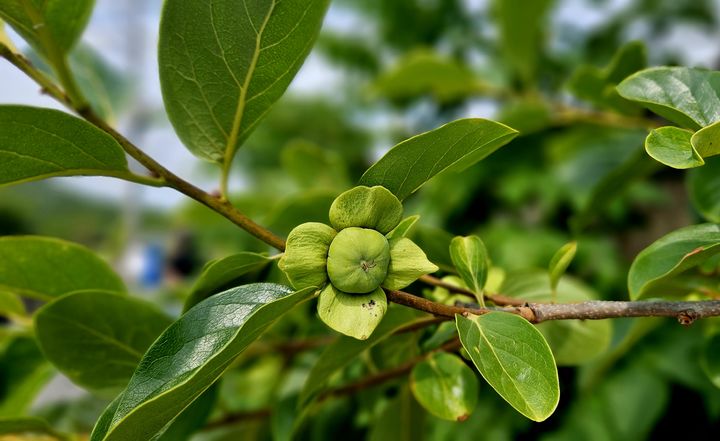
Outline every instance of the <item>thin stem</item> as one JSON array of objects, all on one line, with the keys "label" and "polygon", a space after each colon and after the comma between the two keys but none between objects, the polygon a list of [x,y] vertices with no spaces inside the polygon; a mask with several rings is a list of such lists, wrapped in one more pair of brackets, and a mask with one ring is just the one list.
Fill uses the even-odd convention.
[{"label": "thin stem", "polygon": [[[226,199],[209,194],[179,177],[164,167],[118,132],[100,117],[88,106],[78,107],[70,96],[58,88],[50,78],[40,72],[23,57],[15,53],[5,45],[0,42],[0,55],[14,65],[41,86],[43,91],[77,113],[89,122],[112,136],[130,156],[134,158],[155,175],[165,181],[165,185],[178,191],[205,205],[225,217],[251,234],[269,245],[281,251],[285,250],[285,241],[281,238],[253,221],[237,209]],[[136,178],[132,178],[135,182],[139,182]]]},{"label": "thin stem", "polygon": [[592,301],[564,304],[528,303],[522,306],[511,306],[491,308],[481,308],[474,304],[466,304],[462,306],[453,306],[436,303],[424,298],[400,291],[386,290],[387,297],[390,301],[439,316],[452,318],[457,314],[471,314],[480,315],[496,311],[512,313],[521,316],[532,323],[538,323],[554,320],[596,320],[613,318],[636,317],[675,317],[682,325],[689,325],[697,319],[720,316],[720,300],[696,301]]},{"label": "thin stem", "polygon": [[[470,290],[451,284],[431,275],[424,275],[419,278],[419,280],[427,284],[443,288],[455,293],[464,295],[472,298],[476,298],[475,293]],[[520,306],[526,303],[523,300],[498,294],[493,295],[485,294],[484,298],[492,302],[497,305],[502,306],[511,305]]]}]

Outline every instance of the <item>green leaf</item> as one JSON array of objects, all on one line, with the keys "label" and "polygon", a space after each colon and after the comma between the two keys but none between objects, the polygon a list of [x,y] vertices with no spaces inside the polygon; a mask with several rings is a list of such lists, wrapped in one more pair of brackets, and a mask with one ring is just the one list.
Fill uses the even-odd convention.
[{"label": "green leaf", "polygon": [[162,429],[215,382],[241,352],[281,316],[298,304],[310,298],[315,290],[307,289],[292,293],[287,287],[274,284],[251,284],[229,290],[211,297],[195,306],[165,330],[145,354],[121,398],[107,409],[98,422],[91,436],[91,441],[106,440],[131,440],[147,439]]},{"label": "green leaf", "polygon": [[41,349],[48,360],[76,384],[92,390],[118,392],[125,387],[145,352],[172,320],[150,303],[123,295],[98,291],[84,291],[66,295],[42,307],[36,314],[34,320],[35,334]]},{"label": "green leaf", "polygon": [[524,319],[516,315],[499,312],[493,312],[479,316],[464,317],[456,314],[456,323],[461,343],[484,378],[509,404],[526,417],[534,421],[544,421],[553,413],[559,401],[559,383],[557,370],[551,350],[541,333],[532,325]]},{"label": "green leaf", "polygon": [[483,304],[483,290],[487,279],[488,271],[490,264],[487,250],[481,239],[478,236],[472,235],[465,237],[457,236],[451,242],[449,250],[452,261],[458,273],[467,287],[474,292],[480,303]]},{"label": "green leaf", "polygon": [[553,4],[553,0],[535,0],[528,2],[521,0],[494,0],[494,6],[496,11],[500,34],[500,41],[503,54],[522,79],[529,84],[533,81],[542,49],[543,35],[542,31],[545,17]]},{"label": "green leaf", "polygon": [[[581,365],[592,361],[607,351],[611,343],[613,327],[610,320],[562,320],[541,323],[535,326],[544,336],[552,350],[556,363],[564,366]],[[554,292],[550,287],[550,277],[548,273],[538,270],[510,273],[499,289],[503,294],[530,302],[548,303],[554,300],[561,303],[570,303],[594,300],[598,300],[598,294],[580,281],[569,276],[561,277]]]},{"label": "green leaf", "polygon": [[47,56],[57,52],[61,54],[67,53],[79,39],[88,21],[94,5],[94,0],[0,0],[0,16],[37,51]]},{"label": "green leaf", "polygon": [[602,69],[587,65],[581,66],[573,75],[568,82],[568,87],[573,94],[580,98],[602,107],[611,108],[623,112],[633,111],[637,109],[637,105],[629,102],[619,96],[615,86],[626,77],[644,68],[647,64],[647,53],[644,43],[640,41],[633,41],[624,45],[617,51],[608,65]]},{"label": "green leaf", "polygon": [[704,164],[704,160],[692,145],[691,140],[693,133],[689,130],[682,129],[671,126],[667,126],[653,130],[647,137],[645,143],[645,148],[648,154],[654,159],[661,163],[674,168],[683,169],[698,167]]},{"label": "green leaf", "polygon": [[617,87],[619,94],[627,99],[638,102],[659,115],[686,128],[699,129],[720,120],[720,73],[701,69],[682,67],[656,67],[640,71],[622,81]]},{"label": "green leaf", "polygon": [[365,172],[360,180],[360,184],[370,186],[381,185],[387,188],[401,200],[413,193],[432,177],[445,170],[462,170],[483,159],[516,137],[519,132],[500,123],[488,120],[475,118],[456,120],[431,131],[410,138],[396,145],[382,158]]},{"label": "green leaf", "polygon": [[713,384],[720,389],[720,334],[716,333],[705,339],[701,354],[701,365],[704,371]]},{"label": "green leaf", "polygon": [[714,224],[700,224],[686,227],[676,230],[664,236],[639,253],[631,265],[628,277],[628,286],[630,298],[634,300],[640,299],[656,285],[691,268],[699,265],[714,255],[720,253],[720,225]]},{"label": "green leaf", "polygon": [[24,316],[26,313],[25,307],[20,297],[13,293],[5,291],[0,288],[0,316]]},{"label": "green leaf", "polygon": [[217,401],[219,393],[218,383],[209,388],[197,399],[187,407],[157,436],[152,439],[152,441],[179,441],[189,439],[195,432],[203,427],[207,421]]},{"label": "green leaf", "polygon": [[378,288],[367,294],[356,294],[346,293],[336,288],[329,282],[319,294],[317,309],[320,319],[330,328],[345,335],[361,340],[368,339],[383,318],[387,309],[387,298],[382,288]]},{"label": "green leaf", "polygon": [[394,239],[404,238],[410,233],[415,225],[419,219],[420,215],[414,215],[408,217],[404,219],[391,231],[385,237],[390,241]]},{"label": "green leaf", "polygon": [[687,178],[689,193],[694,206],[709,222],[720,223],[720,158],[712,158],[702,167],[695,168],[688,173]]},{"label": "green leaf", "polygon": [[692,135],[691,141],[692,147],[696,150],[698,155],[704,158],[720,154],[720,120],[710,125],[699,130]]},{"label": "green leaf", "polygon": [[0,356],[0,417],[19,417],[25,415],[38,394],[54,374],[52,367],[44,358],[33,337],[18,335],[11,339],[5,346]]},{"label": "green leaf", "polygon": [[453,354],[438,352],[413,367],[410,377],[410,387],[415,397],[422,406],[434,415],[440,418],[453,421],[463,421],[467,419],[477,404],[479,384],[476,375],[465,363],[461,358]]},{"label": "green leaf", "polygon": [[325,349],[311,371],[306,381],[298,402],[301,407],[306,406],[324,387],[334,373],[349,365],[359,354],[376,345],[404,326],[416,320],[421,320],[422,316],[418,316],[417,312],[408,308],[394,307],[389,309],[384,319],[378,326],[369,338],[365,340],[359,340],[349,337],[340,337]]},{"label": "green leaf", "polygon": [[167,0],[164,7],[160,26],[159,49],[160,80],[167,113],[178,135],[190,151],[199,157],[220,163],[228,168],[238,148],[253,130],[271,106],[285,91],[311,49],[321,26],[329,0],[290,0],[232,1],[199,2],[190,0]]},{"label": "green leaf", "polygon": [[387,71],[381,74],[373,86],[373,91],[383,97],[395,103],[401,104],[426,95],[430,96],[439,103],[452,103],[481,91],[483,87],[471,69],[455,60],[447,58],[428,50],[417,50],[406,55]]},{"label": "green leaf", "polygon": [[[0,418],[0,435],[26,435],[30,434],[39,435],[45,435],[60,440],[69,440],[69,437],[56,431],[43,419],[35,417],[17,417],[15,418]],[[12,439],[27,439],[22,437],[17,438],[8,438],[8,440]],[[36,439],[33,437],[28,439]]]},{"label": "green leaf", "polygon": [[561,278],[574,258],[577,250],[577,242],[573,241],[562,246],[553,256],[549,264],[550,284],[553,291],[555,290]]},{"label": "green leaf", "polygon": [[387,402],[384,408],[378,417],[373,420],[367,439],[369,441],[421,441],[427,439],[426,420],[427,413],[414,399],[407,385],[403,385],[397,395]]},{"label": "green leaf", "polygon": [[107,176],[127,179],[133,177],[128,169],[125,155],[119,144],[109,135],[80,119],[56,110],[14,105],[1,105],[0,110],[0,186],[60,176]]},{"label": "green leaf", "polygon": [[75,291],[91,289],[118,292],[125,292],[125,288],[121,279],[115,274],[110,266],[88,249],[80,245],[58,239],[35,236],[9,236],[0,238],[0,290],[42,300],[48,300]]},{"label": "green leaf", "polygon": [[336,189],[343,190],[351,185],[347,167],[341,155],[335,151],[323,149],[314,143],[303,140],[292,140],[282,150],[280,159],[282,167],[295,181],[301,187],[305,189]]},{"label": "green leaf", "polygon": [[260,254],[248,252],[241,252],[237,254],[209,262],[204,268],[192,288],[183,308],[185,312],[209,296],[230,287],[228,285],[232,283],[242,276],[252,272],[258,271],[265,267],[271,260]]}]

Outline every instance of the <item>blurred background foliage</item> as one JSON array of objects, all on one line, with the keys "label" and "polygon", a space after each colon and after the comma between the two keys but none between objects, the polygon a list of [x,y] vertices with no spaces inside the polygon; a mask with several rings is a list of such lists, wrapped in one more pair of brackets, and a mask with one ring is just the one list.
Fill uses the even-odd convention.
[{"label": "blurred background foliage", "polygon": [[[335,196],[355,183],[366,168],[396,142],[463,116],[495,118],[521,131],[522,136],[469,170],[439,176],[406,201],[406,213],[422,215],[413,237],[442,269],[451,267],[446,246],[453,235],[477,234],[485,241],[493,264],[506,278],[497,284],[501,293],[541,297],[531,283],[562,243],[578,240],[578,255],[560,289],[571,299],[627,299],[626,277],[629,264],[639,251],[672,229],[702,221],[687,188],[694,174],[718,170],[716,159],[693,174],[661,167],[645,154],[642,144],[649,128],[661,121],[616,94],[614,86],[627,75],[646,66],[679,64],[720,69],[720,3],[716,0],[335,0],[311,59],[286,96],[272,110],[238,154],[234,168],[234,202],[246,214],[282,236],[302,221],[327,221],[327,209]],[[597,344],[591,353],[564,353],[571,366],[560,368],[562,398],[556,414],[543,424],[529,423],[483,384],[476,412],[465,423],[444,422],[425,413],[413,400],[400,380],[345,398],[330,400],[313,409],[300,434],[303,439],[395,439],[462,440],[466,439],[629,440],[670,438],[716,439],[720,423],[720,392],[703,373],[699,360],[704,338],[719,325],[715,319],[684,328],[660,319],[622,319],[587,330],[589,339],[577,339],[575,352]],[[0,189],[0,235],[43,234],[80,242],[103,252],[139,295],[162,301],[168,311],[179,313],[183,299],[205,262],[240,251],[270,252],[267,247],[201,205],[168,196],[167,190],[143,189],[117,182],[111,196],[81,190],[86,180],[62,179]],[[292,403],[319,351],[271,350],[275,342],[292,339],[322,339],[329,335],[307,304],[287,317],[237,362],[221,383],[213,415],[245,411],[252,417],[195,435],[197,440],[266,439],[281,432]],[[169,161],[182,148],[172,136],[157,94],[148,94],[142,58],[136,53],[107,57],[88,35],[72,56],[72,66],[94,107],[139,142]],[[53,374],[30,338],[6,335],[0,357],[0,415],[16,415],[30,408],[62,430],[88,432],[106,400],[85,394],[57,377],[46,387]],[[412,357],[429,333],[390,337],[332,379],[333,384],[354,379]],[[126,10],[101,0],[98,7],[118,23],[157,22],[160,2],[130,2]],[[182,168],[200,182],[216,182],[215,167],[186,160]],[[125,51],[154,51],[154,29],[126,44]],[[275,267],[269,267],[234,281],[283,280]],[[545,328],[546,336],[561,345],[570,330]],[[276,411],[271,419],[262,410],[270,407]],[[43,390],[38,398],[26,392]]]}]

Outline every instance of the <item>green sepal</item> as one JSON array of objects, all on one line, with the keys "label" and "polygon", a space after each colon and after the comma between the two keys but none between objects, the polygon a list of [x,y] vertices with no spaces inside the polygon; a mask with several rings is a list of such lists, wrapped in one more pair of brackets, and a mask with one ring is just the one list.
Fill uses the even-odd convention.
[{"label": "green sepal", "polygon": [[329,217],[331,225],[338,231],[348,227],[362,227],[376,230],[383,234],[387,234],[400,223],[403,213],[403,207],[397,197],[384,187],[380,186],[369,187],[365,186],[358,186],[343,193],[334,200],[330,208]]},{"label": "green sepal", "polygon": [[401,289],[409,285],[423,275],[429,274],[438,271],[438,267],[428,260],[422,249],[409,239],[405,238],[395,239],[390,241],[390,263],[387,277],[381,286],[395,291]]},{"label": "green sepal", "polygon": [[291,231],[287,239],[285,252],[279,263],[279,267],[285,274],[293,287],[297,290],[313,286],[321,288],[327,280],[326,268],[328,251],[331,243],[336,235],[336,231],[327,225],[309,221],[298,226]]},{"label": "green sepal", "polygon": [[319,316],[326,325],[336,331],[359,340],[366,340],[372,333],[382,319],[387,309],[387,301],[384,291],[380,288],[368,294],[351,294],[340,291],[329,283],[319,294],[317,309]]}]

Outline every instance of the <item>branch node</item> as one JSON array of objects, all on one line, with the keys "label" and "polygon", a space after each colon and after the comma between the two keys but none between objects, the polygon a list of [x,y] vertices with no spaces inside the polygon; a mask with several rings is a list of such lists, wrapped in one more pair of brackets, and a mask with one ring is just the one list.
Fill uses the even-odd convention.
[{"label": "branch node", "polygon": [[688,309],[683,311],[678,314],[677,319],[680,324],[684,326],[689,326],[699,317],[696,311],[692,309]]}]

